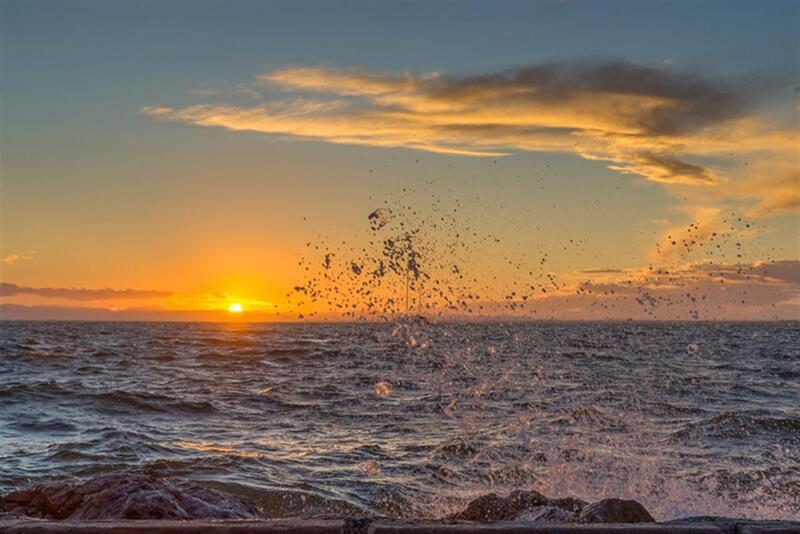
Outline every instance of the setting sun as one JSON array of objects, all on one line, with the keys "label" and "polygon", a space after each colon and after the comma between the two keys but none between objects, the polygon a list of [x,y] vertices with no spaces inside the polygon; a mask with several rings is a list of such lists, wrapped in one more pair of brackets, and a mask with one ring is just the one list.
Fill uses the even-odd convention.
[{"label": "setting sun", "polygon": [[241,313],[243,312],[243,308],[241,304],[237,303],[234,303],[229,306],[228,311],[231,313]]}]

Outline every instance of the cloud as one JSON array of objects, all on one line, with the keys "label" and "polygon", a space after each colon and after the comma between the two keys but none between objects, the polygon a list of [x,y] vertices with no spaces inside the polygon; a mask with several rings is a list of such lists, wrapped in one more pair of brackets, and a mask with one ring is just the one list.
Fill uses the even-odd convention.
[{"label": "cloud", "polygon": [[[536,300],[530,301],[524,312],[541,318],[580,319],[647,319],[670,320],[674,319],[747,320],[797,319],[800,315],[800,260],[781,260],[780,261],[730,264],[710,262],[688,263],[671,269],[655,268],[631,269],[617,275],[605,269],[597,269],[598,276],[562,287],[559,291],[537,296]],[[586,271],[580,271],[577,276],[585,276]]]},{"label": "cloud", "polygon": [[648,177],[651,181],[678,184],[707,184],[712,185],[723,181],[714,170],[701,166],[682,161],[666,153],[657,154],[645,151],[630,156],[630,160],[621,165],[609,165],[609,168],[628,174],[636,174]]},{"label": "cloud", "polygon": [[734,282],[745,282],[776,286],[782,286],[794,292],[800,292],[800,260],[774,260],[774,261],[728,264],[713,262],[705,262],[691,263],[677,267],[669,271],[650,269],[640,271],[642,282],[651,285],[666,285],[677,286],[686,282],[695,282],[703,280]]},{"label": "cloud", "polygon": [[173,109],[169,107],[161,106],[144,106],[140,111],[140,112],[153,117],[168,117],[173,114]]},{"label": "cloud", "polygon": [[[552,287],[545,293],[537,292],[526,296],[518,294],[514,300],[471,302],[467,307],[454,311],[464,317],[575,320],[796,320],[800,315],[800,260],[783,260],[781,261],[731,264],[707,262],[685,264],[672,269],[644,268],[621,271],[610,269],[592,269],[588,279],[586,271],[558,277],[558,288]],[[565,283],[565,278],[572,278],[573,282]]]},{"label": "cloud", "polygon": [[33,259],[33,253],[31,252],[26,255],[14,254],[10,254],[3,257],[1,261],[4,264],[9,265],[25,260],[29,260]]},{"label": "cloud", "polygon": [[701,278],[707,277],[732,282],[754,282],[775,285],[784,285],[788,288],[792,289],[795,293],[800,292],[800,260],[778,260],[770,262],[760,262],[749,264],[723,264],[707,263],[691,265],[677,272],[678,276]]},{"label": "cloud", "polygon": [[650,260],[659,263],[673,263],[677,261],[685,261],[695,253],[703,249],[711,240],[715,240],[719,235],[723,220],[720,208],[704,206],[688,206],[682,209],[691,217],[691,222],[685,225],[673,226],[664,230],[655,245],[648,254]]},{"label": "cloud", "polygon": [[20,295],[31,295],[48,298],[59,298],[80,301],[115,299],[143,299],[162,298],[171,296],[173,292],[153,290],[115,289],[107,288],[97,289],[48,287],[40,288],[19,286],[15,284],[2,282],[0,286],[0,297],[12,297]]},{"label": "cloud", "polygon": [[[160,119],[245,131],[295,136],[337,143],[403,148],[472,156],[501,156],[515,150],[575,152],[583,158],[609,161],[611,168],[661,183],[711,186],[725,182],[722,172],[699,159],[725,151],[772,149],[776,144],[762,142],[763,136],[748,135],[758,126],[745,113],[753,95],[764,88],[781,83],[723,82],[661,66],[654,67],[626,61],[567,61],[542,64],[473,76],[379,72],[358,68],[286,68],[258,75],[257,82],[281,90],[286,96],[272,98],[259,105],[202,104],[180,108],[147,105],[140,112]],[[796,139],[796,131],[782,134],[781,148],[786,151]]]},{"label": "cloud", "polygon": [[[288,68],[260,75],[258,79],[271,85],[281,86],[285,88],[307,90],[318,92],[327,92],[342,95],[385,95],[400,92],[411,91],[418,87],[418,78],[409,72],[399,76],[389,73],[373,73],[360,69]],[[431,75],[430,79],[436,78]]]},{"label": "cloud", "polygon": [[747,214],[752,217],[765,217],[784,213],[800,211],[800,170],[796,167],[792,169],[787,169],[773,173],[768,172],[742,184],[738,190],[742,197],[759,197],[758,203],[749,210]]},{"label": "cloud", "polygon": [[579,271],[582,274],[615,274],[624,273],[625,271],[621,269],[613,268],[593,268],[591,269],[586,269]]}]

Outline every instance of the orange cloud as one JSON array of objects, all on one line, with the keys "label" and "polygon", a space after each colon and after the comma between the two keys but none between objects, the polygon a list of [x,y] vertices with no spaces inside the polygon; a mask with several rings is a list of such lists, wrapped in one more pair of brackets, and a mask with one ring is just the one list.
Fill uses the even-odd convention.
[{"label": "orange cloud", "polygon": [[718,236],[722,223],[721,210],[714,207],[692,206],[685,209],[691,217],[691,222],[687,224],[678,226],[672,226],[664,230],[655,245],[648,254],[650,260],[657,263],[673,263],[677,261],[685,261],[702,248],[711,240]]},{"label": "orange cloud", "polygon": [[33,258],[32,252],[27,255],[11,254],[4,256],[1,260],[3,264],[10,265],[18,262],[24,260],[29,260]]},{"label": "orange cloud", "polygon": [[765,174],[740,185],[739,193],[744,197],[759,197],[758,203],[747,212],[750,217],[765,217],[783,213],[800,211],[800,168],[796,168]]},{"label": "orange cloud", "polygon": [[779,162],[794,169],[796,177],[798,136],[797,121],[768,120],[747,111],[758,92],[786,85],[783,81],[733,83],[710,79],[662,66],[648,66],[625,61],[571,62],[543,64],[474,76],[378,72],[360,68],[301,67],[281,69],[259,75],[255,85],[267,85],[287,93],[285,97],[273,97],[257,105],[205,104],[184,107],[146,106],[140,112],[159,119],[239,131],[251,131],[365,146],[395,147],[466,156],[502,156],[514,151],[572,152],[583,158],[608,162],[609,168],[667,185],[702,186],[710,197],[740,200],[759,199],[752,213],[765,214],[798,209],[797,189],[789,178],[764,179],[735,171],[730,158]]},{"label": "orange cloud", "polygon": [[414,90],[418,84],[417,79],[413,74],[395,75],[390,73],[380,74],[371,73],[363,69],[288,68],[260,75],[258,79],[269,84],[291,89],[307,90],[332,93],[342,95],[381,95]]}]

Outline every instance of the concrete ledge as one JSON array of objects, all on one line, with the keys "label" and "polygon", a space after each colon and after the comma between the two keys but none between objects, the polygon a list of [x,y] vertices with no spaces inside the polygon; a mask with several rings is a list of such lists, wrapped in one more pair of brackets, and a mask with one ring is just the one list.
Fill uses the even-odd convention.
[{"label": "concrete ledge", "polygon": [[[68,521],[12,520],[0,522],[0,534],[88,534],[114,533],[125,534],[193,534],[197,533],[226,534],[463,534],[471,533],[486,534],[725,534],[730,534],[730,530],[709,524],[675,525],[651,524],[547,524],[539,522],[506,522],[484,523],[462,522],[407,522],[378,520],[371,522],[367,520],[201,520],[184,521],[164,520],[113,521]],[[772,531],[753,530],[741,534],[790,534],[798,530]]]},{"label": "concrete ledge", "polygon": [[785,523],[781,522],[772,522],[768,523],[740,524],[736,526],[735,534],[800,534],[800,522]]},{"label": "concrete ledge", "polygon": [[700,525],[618,524],[563,524],[535,522],[457,523],[450,524],[432,522],[426,523],[401,523],[375,522],[371,526],[368,534],[398,534],[402,533],[417,534],[463,534],[467,533],[486,534],[644,534],[726,534],[725,530],[713,525]]},{"label": "concrete ledge", "polygon": [[490,523],[375,520],[363,519],[338,519],[232,520],[193,520],[187,521],[165,520],[90,521],[4,520],[0,520],[0,534],[198,534],[202,533],[219,534],[463,534],[700,534],[800,534],[800,522],[768,522],[746,521],[717,524],[706,522],[695,522],[683,524],[562,524],[534,522],[494,522]]},{"label": "concrete ledge", "polygon": [[11,521],[0,521],[0,534],[103,534],[108,533],[131,534],[198,534],[202,533],[223,534],[342,534],[345,521],[341,520],[193,520],[186,521],[168,520],[91,521],[55,521],[33,520],[15,520]]}]

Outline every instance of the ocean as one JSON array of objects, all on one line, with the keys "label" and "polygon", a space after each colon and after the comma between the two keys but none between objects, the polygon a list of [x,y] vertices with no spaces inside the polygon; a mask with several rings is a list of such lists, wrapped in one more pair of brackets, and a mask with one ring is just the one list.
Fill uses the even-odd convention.
[{"label": "ocean", "polygon": [[399,323],[341,323],[333,324],[0,322],[0,493],[35,483],[127,472],[192,479],[253,498],[269,517],[312,516],[360,511],[402,518],[437,518],[461,509],[471,498],[491,492],[534,489],[551,496],[574,495],[589,500],[610,496],[635,498],[660,520],[701,514],[783,519],[800,517],[800,330],[797,323],[547,323],[453,323],[416,320]]}]

